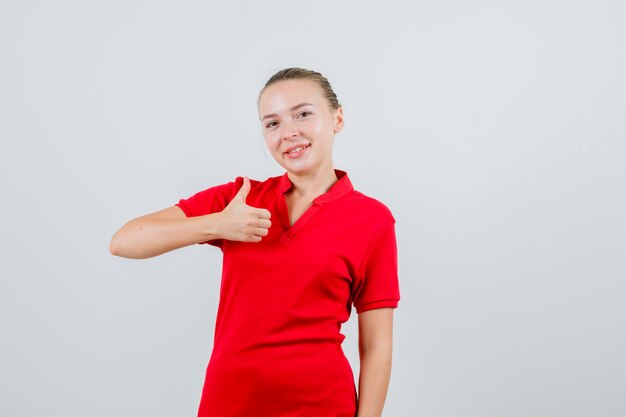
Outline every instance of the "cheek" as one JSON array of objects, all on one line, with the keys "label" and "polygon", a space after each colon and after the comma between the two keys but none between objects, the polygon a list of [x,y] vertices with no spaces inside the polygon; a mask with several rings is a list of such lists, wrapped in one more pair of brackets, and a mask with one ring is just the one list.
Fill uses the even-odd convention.
[{"label": "cheek", "polygon": [[271,132],[264,134],[264,136],[265,144],[269,150],[274,152],[278,149],[280,148],[280,137],[276,134],[275,134]]},{"label": "cheek", "polygon": [[320,120],[319,122],[314,124],[315,125],[310,126],[312,130],[313,131],[317,134],[324,134],[330,130],[328,129],[332,130],[333,128],[332,124],[329,124],[327,120],[322,121]]}]

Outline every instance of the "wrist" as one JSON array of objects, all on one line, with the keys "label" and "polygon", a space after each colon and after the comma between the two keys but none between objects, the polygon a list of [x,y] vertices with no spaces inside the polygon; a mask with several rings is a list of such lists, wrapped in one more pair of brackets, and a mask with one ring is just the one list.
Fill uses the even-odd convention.
[{"label": "wrist", "polygon": [[215,212],[203,216],[203,227],[202,229],[207,241],[210,240],[222,238],[222,235],[220,227],[221,212]]}]

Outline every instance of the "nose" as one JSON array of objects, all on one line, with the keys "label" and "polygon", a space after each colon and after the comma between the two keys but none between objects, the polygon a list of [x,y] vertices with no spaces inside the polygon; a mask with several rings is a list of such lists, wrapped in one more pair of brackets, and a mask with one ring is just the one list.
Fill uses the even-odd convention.
[{"label": "nose", "polygon": [[283,123],[283,130],[281,134],[283,140],[288,140],[292,138],[297,136],[298,132],[297,128],[293,124],[289,123]]}]

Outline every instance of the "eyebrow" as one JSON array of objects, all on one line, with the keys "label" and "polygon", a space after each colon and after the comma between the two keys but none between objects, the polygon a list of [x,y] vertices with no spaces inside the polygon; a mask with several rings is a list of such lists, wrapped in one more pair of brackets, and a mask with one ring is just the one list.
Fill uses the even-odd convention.
[{"label": "eyebrow", "polygon": [[[304,102],[306,103],[301,103],[294,106],[289,110],[292,111],[293,111],[299,108],[307,105],[311,105],[312,106],[313,104]],[[264,116],[263,117],[261,120],[266,120],[264,119],[272,117],[276,117],[279,115],[275,114],[268,114]]]}]

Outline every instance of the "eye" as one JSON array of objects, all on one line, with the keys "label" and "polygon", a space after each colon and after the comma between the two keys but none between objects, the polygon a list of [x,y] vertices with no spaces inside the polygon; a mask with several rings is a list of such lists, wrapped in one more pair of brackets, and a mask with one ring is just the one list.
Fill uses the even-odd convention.
[{"label": "eye", "polygon": [[303,116],[306,114],[306,115],[310,115],[311,113],[312,112],[304,111],[299,114]]},{"label": "eye", "polygon": [[270,122],[267,124],[266,125],[267,128],[273,127],[272,123],[276,123],[277,122],[273,121],[271,122]]}]

